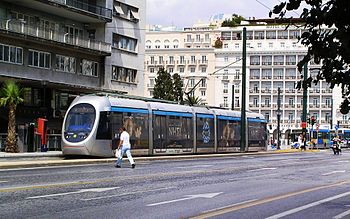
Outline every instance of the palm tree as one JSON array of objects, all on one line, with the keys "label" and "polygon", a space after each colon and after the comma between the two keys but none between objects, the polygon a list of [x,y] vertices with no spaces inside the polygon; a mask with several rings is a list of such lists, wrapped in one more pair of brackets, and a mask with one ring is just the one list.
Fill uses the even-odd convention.
[{"label": "palm tree", "polygon": [[16,125],[15,114],[17,106],[19,103],[23,102],[22,93],[22,91],[16,83],[12,81],[6,81],[0,92],[0,106],[7,106],[9,111],[8,118],[8,129],[6,141],[5,151],[8,152],[14,153],[19,152],[18,149],[16,138],[16,129],[15,131]]},{"label": "palm tree", "polygon": [[195,105],[200,105],[204,102],[203,101],[200,97],[197,96],[197,97],[190,95],[189,94],[185,100],[185,104],[192,106]]}]

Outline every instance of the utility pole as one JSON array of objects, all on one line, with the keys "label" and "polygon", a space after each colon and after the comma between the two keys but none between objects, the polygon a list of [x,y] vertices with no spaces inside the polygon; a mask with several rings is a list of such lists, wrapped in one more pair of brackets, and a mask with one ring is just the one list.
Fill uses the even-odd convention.
[{"label": "utility pole", "polygon": [[232,98],[231,105],[232,103],[231,107],[231,110],[234,110],[234,84],[232,84]]},{"label": "utility pole", "polygon": [[308,75],[307,64],[305,64],[304,67],[304,75],[303,92],[303,107],[302,124],[302,132],[304,145],[300,147],[303,148],[305,151],[306,147],[306,138],[307,116],[307,87],[306,82]]},{"label": "utility pole", "polygon": [[281,112],[280,105],[281,107],[280,92],[281,92],[280,87],[278,87],[278,91],[277,104],[277,148],[279,151],[280,147],[280,122]]},{"label": "utility pole", "polygon": [[244,152],[247,145],[247,138],[246,119],[246,27],[244,27],[243,30],[243,42],[242,61],[242,85],[241,112],[241,134],[240,151],[243,152]]}]

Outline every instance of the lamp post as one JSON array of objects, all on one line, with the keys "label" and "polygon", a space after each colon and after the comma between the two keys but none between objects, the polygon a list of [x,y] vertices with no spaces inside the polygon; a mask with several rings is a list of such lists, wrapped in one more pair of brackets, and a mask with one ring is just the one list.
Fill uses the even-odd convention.
[{"label": "lamp post", "polygon": [[247,141],[246,122],[246,27],[244,27],[243,30],[243,42],[242,61],[242,95],[241,102],[242,100],[241,111],[241,132],[240,151],[243,152],[244,152],[247,145]]},{"label": "lamp post", "polygon": [[278,87],[278,91],[277,104],[277,148],[279,151],[280,147],[280,123],[281,111],[280,107],[281,103],[280,96],[280,87]]}]

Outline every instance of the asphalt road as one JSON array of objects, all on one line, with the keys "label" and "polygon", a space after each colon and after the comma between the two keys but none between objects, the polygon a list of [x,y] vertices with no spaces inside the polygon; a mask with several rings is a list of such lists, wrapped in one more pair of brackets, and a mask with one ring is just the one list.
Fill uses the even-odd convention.
[{"label": "asphalt road", "polygon": [[235,157],[176,160],[148,161],[136,162],[136,169],[131,169],[128,161],[124,159],[122,168],[118,169],[111,164],[95,164],[9,169],[0,169],[0,218],[192,218],[318,218],[350,218],[350,151],[344,151],[342,155],[336,156],[329,151],[313,153],[304,153],[237,156]]}]

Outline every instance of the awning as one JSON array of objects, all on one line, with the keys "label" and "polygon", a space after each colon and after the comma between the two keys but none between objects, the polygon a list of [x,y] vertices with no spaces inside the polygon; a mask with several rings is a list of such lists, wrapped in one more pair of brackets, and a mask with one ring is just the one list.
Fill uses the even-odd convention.
[{"label": "awning", "polygon": [[122,6],[116,5],[114,5],[114,9],[115,9],[117,13],[122,14],[124,14],[124,12],[121,7]]},{"label": "awning", "polygon": [[136,11],[131,10],[131,13],[134,18],[138,20],[140,20],[140,17],[138,12]]}]

